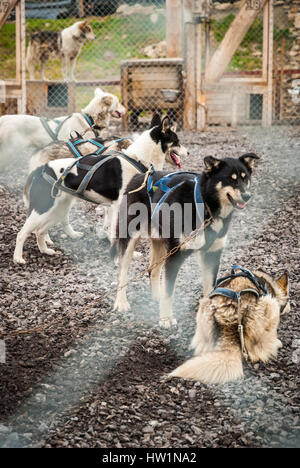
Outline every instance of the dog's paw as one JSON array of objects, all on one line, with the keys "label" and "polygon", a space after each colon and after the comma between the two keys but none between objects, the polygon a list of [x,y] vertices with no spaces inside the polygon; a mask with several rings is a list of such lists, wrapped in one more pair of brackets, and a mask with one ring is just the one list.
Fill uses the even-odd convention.
[{"label": "dog's paw", "polygon": [[119,300],[117,298],[114,304],[114,309],[115,311],[124,312],[128,312],[130,309],[130,305],[128,301],[126,300]]},{"label": "dog's paw", "polygon": [[170,316],[172,317],[167,317],[162,319],[159,321],[159,325],[161,328],[168,329],[175,327],[177,327],[177,321],[174,317]]},{"label": "dog's paw", "polygon": [[14,257],[13,260],[14,263],[17,264],[26,264],[26,262],[23,257]]},{"label": "dog's paw", "polygon": [[54,245],[54,243],[49,236],[48,234],[45,239],[46,243],[49,245]]},{"label": "dog's paw", "polygon": [[56,251],[52,249],[46,249],[41,253],[52,256],[56,255],[60,255],[60,252]]},{"label": "dog's paw", "polygon": [[141,258],[143,254],[139,252],[135,251],[134,251],[133,255],[133,259],[136,260]]}]

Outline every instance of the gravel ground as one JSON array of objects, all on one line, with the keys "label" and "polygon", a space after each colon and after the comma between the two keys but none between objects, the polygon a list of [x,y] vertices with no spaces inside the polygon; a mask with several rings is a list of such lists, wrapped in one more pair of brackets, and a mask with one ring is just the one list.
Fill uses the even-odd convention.
[{"label": "gravel ground", "polygon": [[163,377],[189,355],[188,346],[194,330],[197,304],[201,294],[201,282],[197,259],[194,255],[186,262],[179,275],[175,300],[179,328],[169,333],[158,328],[158,306],[150,297],[148,277],[139,275],[147,266],[148,244],[141,244],[142,259],[134,262],[130,271],[131,284],[128,290],[132,310],[125,316],[112,310],[114,295],[104,295],[116,287],[117,269],[109,258],[107,241],[100,238],[101,218],[90,205],[80,201],[72,211],[72,225],[86,234],[79,242],[66,239],[59,227],[50,234],[61,254],[52,258],[39,253],[33,235],[25,245],[26,266],[13,265],[12,256],[16,235],[25,220],[25,212],[21,196],[26,173],[26,158],[0,176],[0,336],[6,345],[6,362],[0,365],[0,447],[146,447],[299,447],[299,371],[300,355],[299,312],[299,254],[297,234],[299,227],[299,170],[296,166],[300,150],[299,131],[280,127],[267,131],[260,128],[245,128],[236,132],[218,129],[205,134],[185,133],[180,138],[190,151],[190,156],[184,161],[183,169],[201,171],[203,156],[238,156],[247,151],[254,151],[262,157],[253,177],[253,199],[246,211],[236,214],[222,261],[221,273],[226,272],[234,262],[252,268],[260,266],[275,273],[286,269],[290,271],[292,311],[281,320],[279,334],[284,346],[276,360],[266,365],[245,366],[244,381],[223,385],[208,385],[177,379],[166,381]]}]

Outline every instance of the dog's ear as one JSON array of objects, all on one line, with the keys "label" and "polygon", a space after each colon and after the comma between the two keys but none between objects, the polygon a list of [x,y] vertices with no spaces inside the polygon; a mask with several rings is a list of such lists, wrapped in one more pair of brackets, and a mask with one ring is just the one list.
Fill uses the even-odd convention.
[{"label": "dog's ear", "polygon": [[150,125],[150,129],[151,129],[156,126],[161,126],[161,118],[159,114],[158,113],[154,113],[152,117],[152,119]]},{"label": "dog's ear", "polygon": [[176,133],[177,129],[177,125],[176,124],[172,126],[171,129],[172,132]]},{"label": "dog's ear", "polygon": [[254,153],[247,153],[243,155],[238,159],[251,170],[253,169],[255,162],[255,160],[261,159]]},{"label": "dog's ear", "polygon": [[77,132],[78,131],[72,130],[70,133],[70,139],[81,139],[83,138],[82,135]]},{"label": "dog's ear", "polygon": [[104,96],[101,100],[101,101],[105,106],[109,107],[111,106],[113,102],[113,98],[110,96]]},{"label": "dog's ear", "polygon": [[161,125],[162,123],[162,132],[165,133],[169,130],[170,130],[171,126],[171,124],[170,120],[168,116],[165,116],[163,119]]},{"label": "dog's ear", "polygon": [[102,97],[102,96],[104,93],[101,88],[97,87],[94,92],[94,96],[97,97]]},{"label": "dog's ear", "polygon": [[287,272],[283,272],[285,273],[276,281],[279,287],[281,288],[285,295],[287,295],[289,290],[289,281],[288,274]]},{"label": "dog's ear", "polygon": [[81,23],[79,26],[79,27],[81,30],[88,24],[87,20],[85,20],[82,22]]},{"label": "dog's ear", "polygon": [[221,160],[211,156],[209,156],[204,158],[205,170],[205,172],[210,172],[214,170],[218,169],[221,163]]}]

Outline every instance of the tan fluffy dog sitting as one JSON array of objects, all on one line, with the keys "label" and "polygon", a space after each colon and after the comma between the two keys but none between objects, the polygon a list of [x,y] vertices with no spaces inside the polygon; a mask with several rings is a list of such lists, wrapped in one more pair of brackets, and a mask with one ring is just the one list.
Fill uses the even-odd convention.
[{"label": "tan fluffy dog sitting", "polygon": [[[278,280],[274,280],[271,276],[261,270],[253,272],[258,286],[254,285],[252,280],[244,276],[234,276],[222,283],[222,288],[229,288],[237,293],[243,291],[241,298],[239,311],[237,302],[226,295],[214,295],[201,299],[197,316],[197,323],[196,332],[191,344],[191,349],[195,349],[195,357],[187,361],[172,372],[168,377],[179,377],[188,378],[209,384],[230,382],[243,377],[243,355],[251,362],[261,361],[266,362],[277,355],[277,351],[283,345],[276,334],[280,319],[280,315],[289,312],[289,302],[288,277],[285,272]],[[267,287],[267,294],[261,294],[260,286]],[[239,320],[242,327],[242,336],[239,332]],[[257,289],[257,295],[253,289]]]}]

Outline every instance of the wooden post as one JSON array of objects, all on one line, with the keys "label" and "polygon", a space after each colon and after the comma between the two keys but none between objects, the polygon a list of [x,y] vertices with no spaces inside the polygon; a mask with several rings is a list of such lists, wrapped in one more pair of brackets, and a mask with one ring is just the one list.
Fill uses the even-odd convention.
[{"label": "wooden post", "polygon": [[[196,53],[195,62],[196,72],[195,70],[196,78],[196,129],[199,131],[204,131],[206,123],[205,120],[205,96],[203,92],[202,73],[202,47],[203,31],[203,27],[202,23],[198,21],[195,25],[196,33],[196,38],[195,36],[196,44]],[[202,4],[202,0],[195,0],[195,16],[201,17],[203,13]]]},{"label": "wooden post", "polygon": [[285,47],[286,41],[284,37],[282,38],[281,49],[281,61],[280,80],[280,86],[279,84],[280,92],[279,104],[280,108],[279,115],[280,120],[282,120],[283,114],[283,108],[284,94],[283,90],[284,82],[284,76],[285,56],[285,52],[286,48]]},{"label": "wooden post", "polygon": [[185,45],[184,49],[185,67],[186,76],[185,89],[184,121],[184,128],[187,130],[194,130],[196,127],[196,103],[197,99],[196,92],[196,69],[195,65],[196,61],[196,36],[195,25],[193,21],[193,14],[194,0],[184,0],[184,33]]},{"label": "wooden post", "polygon": [[123,130],[128,131],[129,127],[129,113],[128,115],[129,109],[128,88],[129,84],[128,79],[128,66],[121,65],[121,99],[122,103],[126,110],[126,114],[122,117],[122,126]]},{"label": "wooden post", "polygon": [[18,113],[26,114],[26,66],[25,62],[26,52],[26,36],[25,13],[25,0],[19,0],[16,6],[15,18],[16,18],[16,71],[16,79],[22,91],[21,96],[18,100]]},{"label": "wooden post", "polygon": [[182,7],[181,0],[166,0],[166,31],[167,53],[167,58],[178,58],[182,57]]},{"label": "wooden post", "polygon": [[[221,78],[232,58],[252,24],[260,12],[261,9],[249,8],[249,2],[246,0],[224,37],[221,43],[211,59],[206,70],[206,83],[215,83]],[[261,7],[264,6],[267,0],[261,0]]]},{"label": "wooden post", "polygon": [[268,2],[264,5],[263,16],[263,58],[262,69],[263,67],[262,74],[262,79],[266,84],[267,82],[268,76],[268,56],[269,34],[269,7]]},{"label": "wooden post", "polygon": [[232,94],[232,119],[231,124],[232,128],[236,128],[238,123],[238,112],[237,108],[238,102],[238,91],[236,90],[234,90]]},{"label": "wooden post", "polygon": [[278,45],[277,41],[274,41],[273,61],[274,65],[273,89],[273,120],[277,120],[278,116],[278,64],[277,53]]},{"label": "wooden post", "polygon": [[16,58],[16,80],[21,83],[21,70],[22,66],[21,47],[21,15],[20,2],[18,2],[15,9],[15,36]]},{"label": "wooden post", "polygon": [[264,94],[263,103],[263,119],[262,123],[264,127],[268,127],[272,126],[273,114],[273,101],[272,97],[273,89],[273,50],[274,42],[273,37],[274,33],[273,30],[274,26],[273,5],[273,0],[268,0],[268,62],[267,85],[267,89]]},{"label": "wooden post", "polygon": [[80,0],[80,12],[83,19],[85,15],[84,5],[84,1],[82,0]]},{"label": "wooden post", "polygon": [[0,13],[0,29],[6,21],[11,12],[18,2],[20,0],[5,0],[5,2],[3,1],[1,2]]}]

